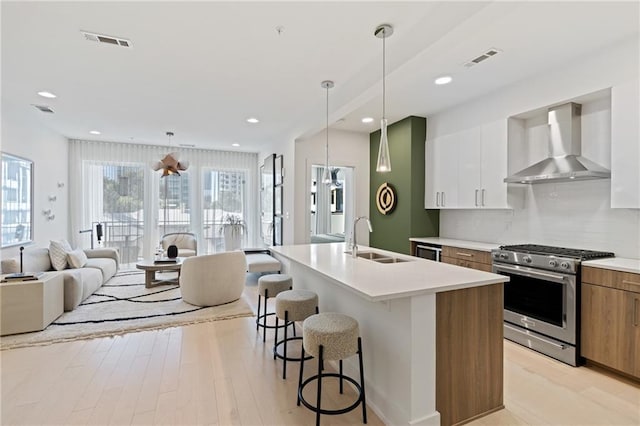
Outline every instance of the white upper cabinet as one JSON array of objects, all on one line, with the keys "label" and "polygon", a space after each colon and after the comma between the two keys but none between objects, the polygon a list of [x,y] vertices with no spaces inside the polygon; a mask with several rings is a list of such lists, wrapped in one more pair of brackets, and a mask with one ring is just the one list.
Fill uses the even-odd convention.
[{"label": "white upper cabinet", "polygon": [[612,87],[611,92],[611,208],[640,208],[640,115],[639,80],[634,80],[621,85]]},{"label": "white upper cabinet", "polygon": [[507,201],[507,184],[503,181],[508,172],[507,166],[508,162],[508,131],[507,120],[504,119],[482,125],[481,172],[481,186],[478,200],[481,207],[490,208],[509,208]]},{"label": "white upper cabinet", "polygon": [[480,126],[457,133],[459,135],[458,160],[458,199],[457,208],[474,208],[479,206],[482,170],[481,153],[481,139],[482,135]]},{"label": "white upper cabinet", "polygon": [[507,208],[507,186],[503,181],[507,174],[507,120],[505,119],[455,133],[435,138],[426,142],[425,185],[425,208],[451,208],[464,209],[487,208]]},{"label": "white upper cabinet", "polygon": [[457,185],[458,168],[457,155],[459,140],[458,134],[450,134],[426,141],[425,158],[425,177],[426,181],[425,190],[425,208],[431,209],[456,207],[457,203]]}]

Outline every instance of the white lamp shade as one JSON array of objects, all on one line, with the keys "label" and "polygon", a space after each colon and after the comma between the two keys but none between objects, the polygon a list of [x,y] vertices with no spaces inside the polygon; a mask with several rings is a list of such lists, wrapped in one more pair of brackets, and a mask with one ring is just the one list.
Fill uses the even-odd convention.
[{"label": "white lamp shade", "polygon": [[389,150],[387,132],[387,120],[382,118],[381,123],[381,136],[379,149],[378,154],[376,172],[391,172],[391,164]]}]

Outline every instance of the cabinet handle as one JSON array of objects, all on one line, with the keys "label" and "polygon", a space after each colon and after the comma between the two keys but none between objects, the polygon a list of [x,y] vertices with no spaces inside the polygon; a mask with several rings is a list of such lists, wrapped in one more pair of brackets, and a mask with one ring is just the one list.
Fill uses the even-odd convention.
[{"label": "cabinet handle", "polygon": [[475,191],[475,205],[477,208],[478,204],[478,194],[479,190],[477,188]]},{"label": "cabinet handle", "polygon": [[638,310],[639,300],[638,298],[634,298],[634,326],[638,326]]},{"label": "cabinet handle", "polygon": [[473,254],[472,254],[457,252],[456,255],[467,257],[473,257]]},{"label": "cabinet handle", "polygon": [[640,286],[640,282],[636,282],[629,280],[623,280],[622,282],[625,284],[638,285]]},{"label": "cabinet handle", "polygon": [[437,192],[436,195],[436,205],[437,207],[440,206],[440,192]]},{"label": "cabinet handle", "polygon": [[445,204],[445,193],[444,191],[440,194],[442,194],[442,205],[444,208]]},{"label": "cabinet handle", "polygon": [[482,189],[481,194],[481,205],[484,206],[485,206],[485,189]]}]

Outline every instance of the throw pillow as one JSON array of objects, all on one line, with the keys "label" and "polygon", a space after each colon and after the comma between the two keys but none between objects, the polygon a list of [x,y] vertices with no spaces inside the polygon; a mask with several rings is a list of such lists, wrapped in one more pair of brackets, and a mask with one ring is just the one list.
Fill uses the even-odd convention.
[{"label": "throw pillow", "polygon": [[66,240],[58,240],[60,241],[51,240],[49,247],[49,254],[53,268],[58,271],[64,270],[67,266],[67,253],[73,250]]},{"label": "throw pillow", "polygon": [[81,268],[87,263],[88,259],[86,253],[81,249],[78,249],[67,252],[68,262],[71,267],[75,269]]}]

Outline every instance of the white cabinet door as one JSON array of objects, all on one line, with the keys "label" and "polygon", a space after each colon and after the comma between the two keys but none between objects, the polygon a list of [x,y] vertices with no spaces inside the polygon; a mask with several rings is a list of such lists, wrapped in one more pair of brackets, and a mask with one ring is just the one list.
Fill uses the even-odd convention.
[{"label": "white cabinet door", "polygon": [[481,185],[478,202],[481,207],[488,208],[508,208],[507,197],[507,184],[502,181],[507,175],[507,153],[508,123],[507,119],[503,119],[482,125],[481,174]]},{"label": "white cabinet door", "polygon": [[458,185],[457,208],[473,208],[480,207],[481,177],[483,165],[481,162],[481,138],[482,136],[480,127],[477,127],[457,133],[459,138],[457,151],[458,163]]},{"label": "white cabinet door", "polygon": [[458,138],[456,134],[451,134],[438,137],[434,139],[426,141],[425,157],[425,208],[448,208],[456,206],[457,199],[457,159],[456,155]]},{"label": "white cabinet door", "polygon": [[639,81],[635,80],[612,88],[611,93],[611,208],[640,208],[640,139],[639,118],[640,114]]},{"label": "white cabinet door", "polygon": [[438,170],[437,166],[438,162],[435,156],[435,145],[437,144],[436,140],[427,140],[425,143],[425,209],[434,209],[439,208],[438,201],[439,203],[439,196],[437,187],[438,185],[438,175],[437,177]]},{"label": "white cabinet door", "polygon": [[438,138],[438,142],[435,146],[436,150],[436,157],[439,161],[439,168],[438,187],[440,194],[440,200],[439,204],[440,208],[456,208],[458,204],[457,198],[458,194],[458,149],[460,138],[460,134],[456,133]]}]

